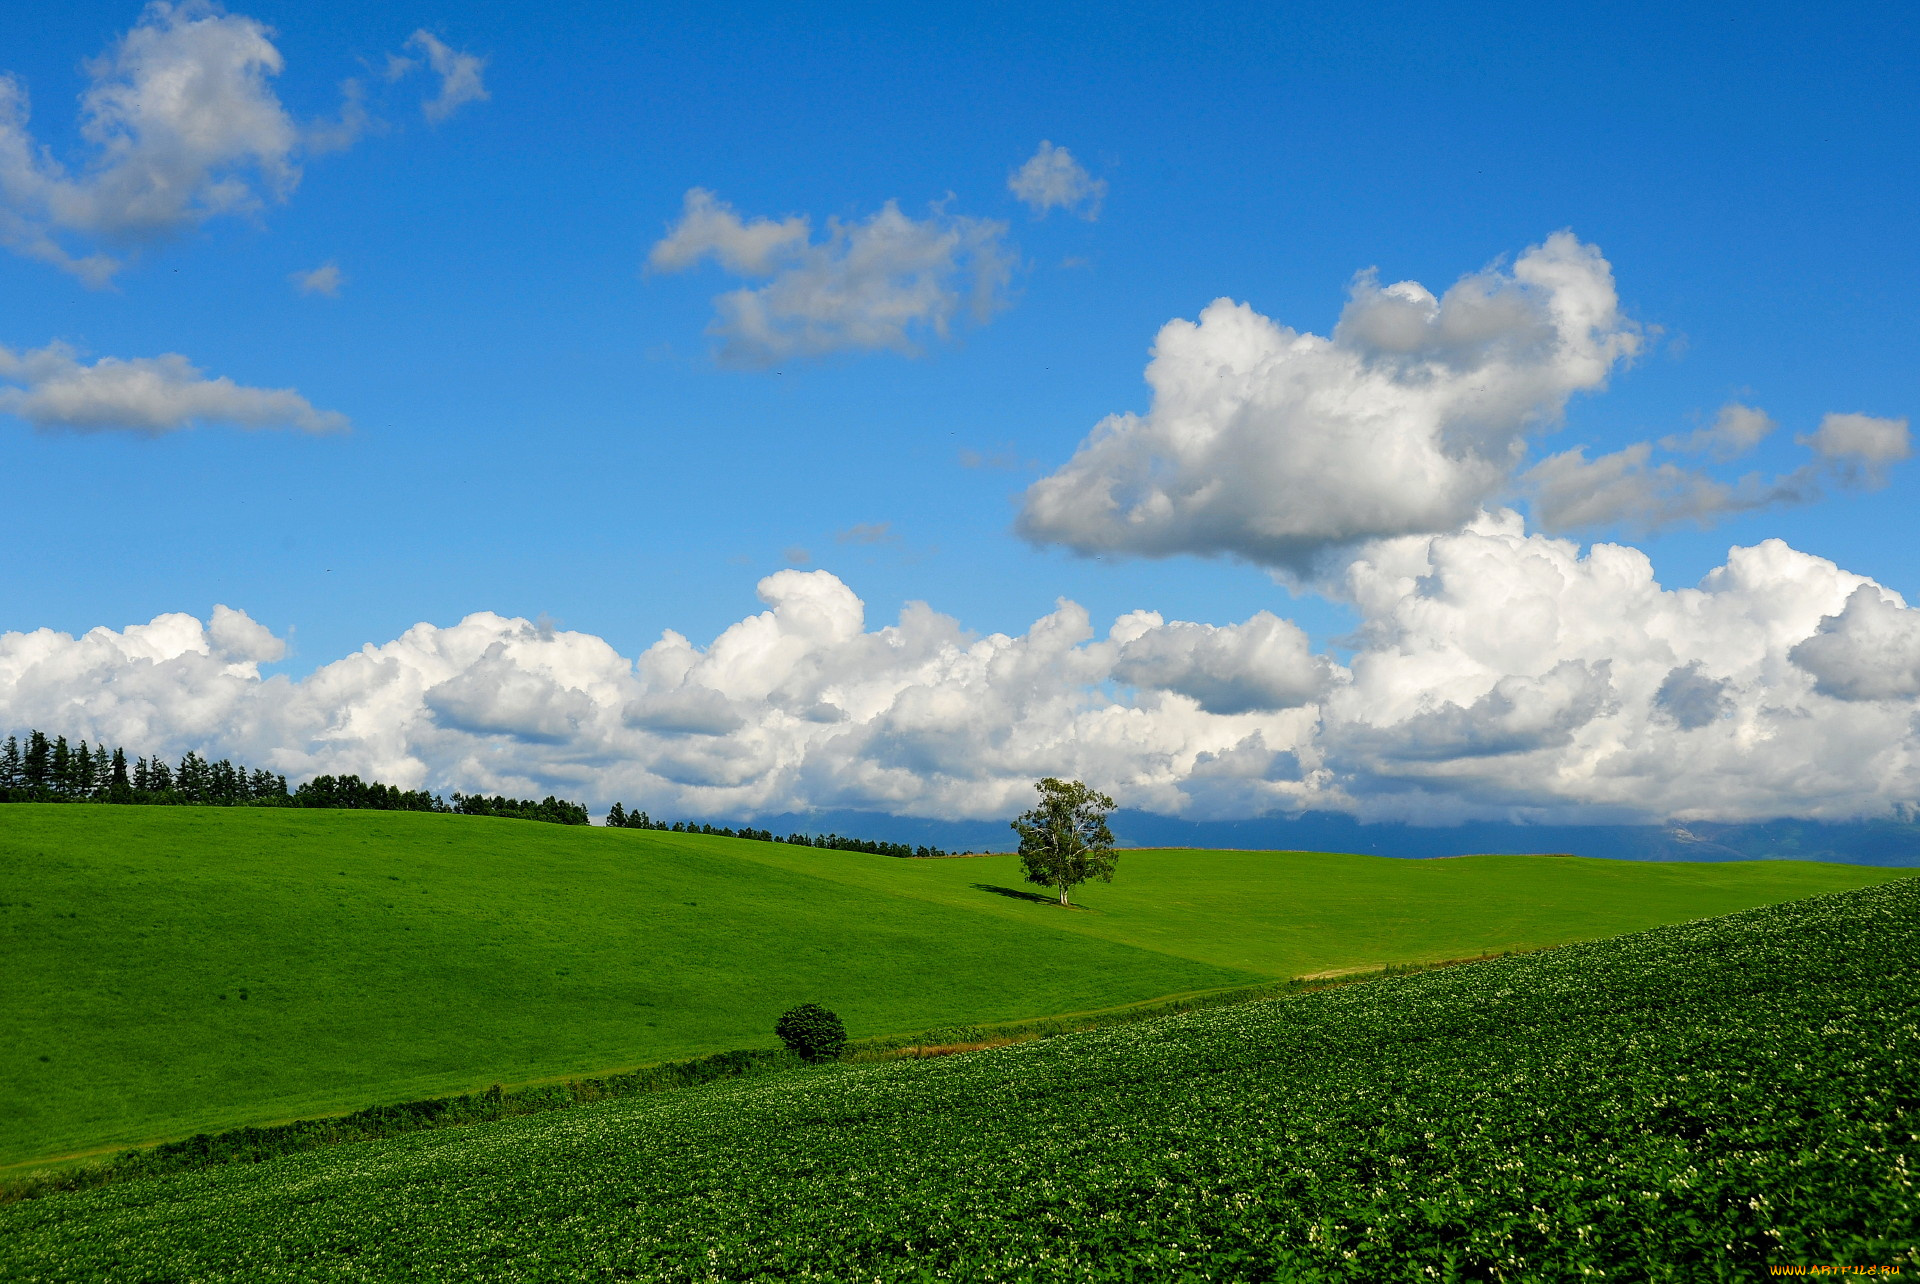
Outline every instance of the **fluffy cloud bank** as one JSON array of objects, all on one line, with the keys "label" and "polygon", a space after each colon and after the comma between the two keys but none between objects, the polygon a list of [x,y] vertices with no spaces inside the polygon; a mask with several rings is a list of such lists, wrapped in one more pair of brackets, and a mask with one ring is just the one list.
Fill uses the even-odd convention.
[{"label": "fluffy cloud bank", "polygon": [[264,389],[238,385],[227,377],[209,378],[180,354],[128,359],[105,357],[87,365],[69,346],[57,342],[42,348],[18,353],[0,346],[0,413],[14,415],[41,429],[83,432],[121,430],[156,435],[185,428],[196,423],[233,425],[248,428],[289,427],[315,433],[347,430],[350,421],[337,412],[319,410],[292,389]]},{"label": "fluffy cloud bank", "polygon": [[1640,551],[1529,535],[1513,513],[1497,513],[1444,536],[1410,536],[1368,544],[1348,568],[1342,590],[1363,620],[1348,662],[1314,652],[1299,628],[1266,612],[1219,627],[1133,611],[1103,631],[1068,601],[1018,635],[976,635],[924,604],[910,604],[893,624],[870,628],[862,601],[827,571],[779,571],[758,586],[765,607],[700,647],[672,631],[634,658],[596,637],[482,613],[445,628],[424,624],[297,679],[259,674],[281,643],[242,613],[218,607],[208,623],[175,614],[117,632],[0,634],[0,725],[57,729],[146,751],[225,753],[293,775],[350,770],[407,785],[620,800],[662,813],[741,817],[819,807],[945,817],[995,816],[1022,805],[1039,774],[1082,776],[1135,807],[1202,818],[1329,808],[1371,818],[1442,822],[1474,816],[1574,820],[1880,815],[1920,794],[1920,614],[1873,582],[1774,541],[1737,550],[1696,588],[1663,589]]},{"label": "fluffy cloud bank", "polygon": [[1457,815],[1540,814],[1696,819],[1880,814],[1920,793],[1912,699],[1840,699],[1825,688],[1802,644],[1833,629],[1852,596],[1864,590],[1906,622],[1920,617],[1890,591],[1776,540],[1736,550],[1694,589],[1665,590],[1641,551],[1612,543],[1590,547],[1524,532],[1517,515],[1483,518],[1457,534],[1385,541],[1370,547],[1347,569],[1346,589],[1364,621],[1350,681],[1325,704],[1321,743],[1364,810],[1409,819]]},{"label": "fluffy cloud bank", "polygon": [[720,358],[732,364],[760,367],[786,358],[819,356],[842,351],[918,351],[923,336],[948,337],[955,319],[964,314],[984,323],[1003,304],[1013,259],[1004,243],[1005,223],[949,214],[936,206],[924,220],[907,216],[891,201],[864,221],[829,220],[824,239],[815,240],[810,220],[803,216],[744,219],[711,192],[695,188],[686,194],[681,218],[650,251],[648,269],[667,273],[687,270],[710,258],[732,275],[765,280],[718,296],[709,333],[721,339]]}]

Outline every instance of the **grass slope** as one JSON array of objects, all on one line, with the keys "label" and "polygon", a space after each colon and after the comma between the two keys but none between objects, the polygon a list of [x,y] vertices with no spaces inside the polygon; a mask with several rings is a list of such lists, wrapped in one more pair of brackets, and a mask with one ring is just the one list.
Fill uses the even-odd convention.
[{"label": "grass slope", "polygon": [[752,1279],[1753,1280],[1770,1264],[1916,1266],[1920,1249],[1920,884],[1911,881],[1549,952],[934,1061],[826,1068],[61,1195],[0,1208],[0,1275],[25,1280]]},{"label": "grass slope", "polygon": [[0,1014],[0,1163],[510,1083],[585,1073],[735,1047],[771,1045],[773,1017],[802,1000],[830,1004],[858,1035],[1094,1008],[1259,979],[1247,973],[906,897],[888,896],[738,858],[743,842],[478,818],[399,813],[11,805],[0,810]]},{"label": "grass slope", "polygon": [[742,856],[781,869],[802,870],[855,887],[965,907],[1221,966],[1283,978],[1391,963],[1434,962],[1543,948],[1911,877],[1915,870],[1790,861],[1703,863],[1618,861],[1588,858],[1493,855],[1421,860],[1338,853],[1167,849],[1123,852],[1113,884],[1088,884],[1073,893],[1081,913],[1061,913],[1046,890],[1024,884],[1016,856],[928,861],[894,861],[768,844],[742,844]]},{"label": "grass slope", "polygon": [[398,813],[11,805],[0,816],[0,1087],[13,1107],[0,1115],[0,1165],[394,1101],[584,1074],[737,1047],[770,1046],[772,1016],[801,1000],[827,1003],[861,1036],[1101,1008],[1187,991],[1363,965],[1454,958],[1600,936],[1898,877],[1903,871],[1790,863],[1671,865],[1503,856],[1424,862],[1306,853],[1126,852],[1117,882],[1081,889],[1086,908],[1064,912],[1024,889],[1013,857],[915,862],[705,837]]}]

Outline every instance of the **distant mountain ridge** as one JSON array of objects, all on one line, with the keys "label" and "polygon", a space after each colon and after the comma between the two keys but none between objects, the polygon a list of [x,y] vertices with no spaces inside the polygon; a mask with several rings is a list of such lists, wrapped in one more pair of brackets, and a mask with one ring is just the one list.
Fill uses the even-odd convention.
[{"label": "distant mountain ridge", "polygon": [[[1788,859],[1888,866],[1920,865],[1920,823],[1892,820],[1829,822],[1788,819],[1732,824],[1711,822],[1659,825],[1540,825],[1483,821],[1433,827],[1397,823],[1363,824],[1348,816],[1313,813],[1232,821],[1196,821],[1122,809],[1113,816],[1112,827],[1123,847],[1196,847],[1346,851],[1412,858],[1431,858],[1483,853],[1558,853],[1609,859],[1710,861]],[[1004,822],[932,820],[853,811],[834,811],[759,818],[756,823],[782,831],[857,833],[885,840],[935,845],[955,851],[1013,849],[1013,833]]]}]

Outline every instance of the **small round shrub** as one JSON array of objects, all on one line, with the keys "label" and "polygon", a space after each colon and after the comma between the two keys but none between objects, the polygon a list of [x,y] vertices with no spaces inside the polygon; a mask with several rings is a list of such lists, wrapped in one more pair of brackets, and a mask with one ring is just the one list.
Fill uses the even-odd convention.
[{"label": "small round shrub", "polygon": [[834,1012],[808,1002],[793,1008],[782,1015],[776,1023],[775,1032],[790,1050],[808,1062],[828,1061],[837,1057],[847,1042],[846,1032],[840,1018]]}]

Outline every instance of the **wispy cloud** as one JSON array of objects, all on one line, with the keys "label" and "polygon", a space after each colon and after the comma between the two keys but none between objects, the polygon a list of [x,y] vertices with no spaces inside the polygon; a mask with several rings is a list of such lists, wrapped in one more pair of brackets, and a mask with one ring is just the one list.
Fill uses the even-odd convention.
[{"label": "wispy cloud", "polygon": [[1006,224],[951,214],[936,205],[924,220],[907,216],[891,201],[863,221],[828,220],[824,236],[816,240],[807,216],[744,219],[711,192],[696,188],[686,194],[681,217],[649,253],[648,268],[662,272],[684,271],[710,258],[734,276],[766,279],[764,284],[721,294],[708,332],[721,340],[720,358],[731,365],[764,366],[788,357],[882,350],[917,353],[924,337],[948,338],[955,320],[964,315],[981,324],[1003,305],[1013,259],[1003,240]]},{"label": "wispy cloud", "polygon": [[[338,117],[300,124],[287,112],[271,85],[285,65],[271,29],[254,18],[227,12],[211,0],[153,1],[134,26],[85,67],[89,83],[80,98],[79,154],[69,167],[32,135],[27,87],[13,75],[0,74],[0,245],[74,274],[93,287],[104,286],[125,266],[127,253],[222,216],[248,215],[287,199],[300,182],[304,158],[346,148],[378,125],[360,79],[344,80]],[[408,41],[440,78],[438,91],[422,105],[427,118],[438,123],[465,103],[486,99],[481,58],[454,50],[422,30]],[[401,57],[391,64],[403,72],[418,64]]]},{"label": "wispy cloud", "polygon": [[1674,436],[1663,438],[1660,443],[1663,448],[1686,453],[1705,453],[1722,462],[1744,455],[1775,430],[1777,423],[1761,409],[1736,402],[1731,402],[1722,407],[1711,424],[1684,437]]},{"label": "wispy cloud", "polygon": [[[422,102],[423,115],[432,123],[441,123],[466,104],[491,99],[482,79],[487,60],[478,56],[453,49],[425,29],[419,29],[409,38],[405,47],[422,55],[431,71],[439,77],[438,93]],[[390,81],[399,80],[420,64],[415,59],[389,54],[385,77]]]},{"label": "wispy cloud", "polygon": [[0,386],[0,403],[0,412],[18,417],[40,429],[80,432],[121,431],[158,435],[199,424],[222,424],[252,429],[286,427],[314,433],[345,431],[350,421],[337,412],[319,410],[293,389],[267,389],[242,386],[225,377],[209,378],[180,354],[128,359],[104,357],[90,364],[81,361],[71,347],[58,342],[20,353],[0,346]]},{"label": "wispy cloud", "polygon": [[269,85],[284,64],[267,28],[252,18],[225,13],[210,3],[150,4],[138,23],[105,53],[85,64],[91,83],[82,95],[80,134],[89,152],[84,163],[72,174],[30,136],[26,87],[15,77],[0,75],[0,234],[15,251],[69,270],[93,285],[103,284],[122,263],[105,253],[75,254],[60,242],[65,233],[126,245],[159,238],[215,216],[252,211],[268,200],[282,200],[298,182],[301,133]]},{"label": "wispy cloud", "polygon": [[957,458],[962,467],[976,470],[999,471],[1013,471],[1037,466],[1035,461],[1021,457],[1011,442],[988,453],[970,448],[963,448],[958,451]]},{"label": "wispy cloud", "polygon": [[[1820,500],[1828,485],[1851,489],[1883,486],[1888,469],[1911,452],[1907,421],[1854,414],[1827,414],[1813,433],[1795,436],[1796,444],[1811,448],[1816,458],[1772,479],[1754,473],[1728,483],[1699,469],[1651,459],[1652,444],[1644,442],[1589,460],[1582,447],[1550,456],[1524,474],[1520,484],[1533,495],[1535,519],[1548,531],[1566,531],[1620,525],[1645,532],[1684,522],[1701,524],[1729,514]],[[1692,452],[1706,452],[1723,461],[1745,453],[1774,430],[1776,422],[1759,409],[1735,403],[1723,408],[1712,425],[1685,438],[1665,438],[1660,445]]]},{"label": "wispy cloud", "polygon": [[1808,467],[1769,480],[1753,474],[1729,484],[1698,470],[1667,462],[1651,463],[1651,444],[1643,442],[1588,460],[1582,447],[1547,457],[1524,474],[1520,483],[1532,493],[1534,517],[1544,530],[1565,531],[1619,525],[1646,532],[1685,522],[1703,524],[1715,518],[1785,504],[1809,502],[1820,496],[1819,469]]},{"label": "wispy cloud", "polygon": [[294,272],[289,277],[290,281],[301,294],[317,294],[336,298],[345,278],[336,263],[328,262],[314,269]]},{"label": "wispy cloud", "polygon": [[899,543],[900,537],[892,528],[890,522],[883,521],[872,523],[859,523],[839,531],[835,535],[836,542],[842,544],[865,545],[881,545]]},{"label": "wispy cloud", "polygon": [[1858,413],[1831,413],[1824,416],[1815,433],[1796,438],[1797,442],[1812,448],[1850,483],[1872,487],[1884,484],[1886,471],[1892,464],[1907,459],[1912,452],[1907,418],[1881,418]]}]

